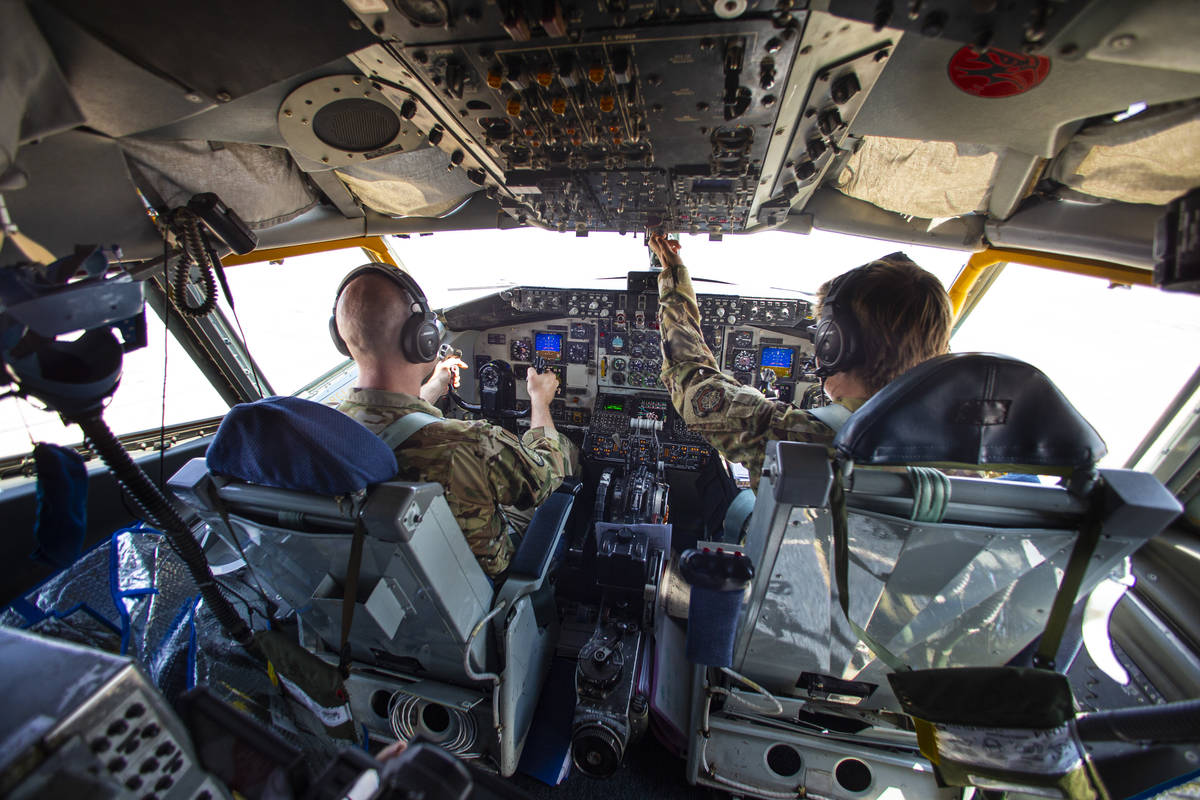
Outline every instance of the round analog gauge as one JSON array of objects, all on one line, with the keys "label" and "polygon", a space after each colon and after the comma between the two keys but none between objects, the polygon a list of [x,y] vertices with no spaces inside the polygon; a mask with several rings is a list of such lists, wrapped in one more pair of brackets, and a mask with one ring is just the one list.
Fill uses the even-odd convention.
[{"label": "round analog gauge", "polygon": [[641,344],[644,341],[645,335],[642,331],[635,331],[630,334],[630,340],[632,344],[636,346]]},{"label": "round analog gauge", "polygon": [[753,332],[745,330],[735,331],[732,335],[732,343],[734,347],[743,348],[747,348],[753,346]]},{"label": "round analog gauge", "polygon": [[755,366],[755,355],[753,351],[747,350],[739,350],[735,352],[733,360],[733,368],[737,371],[752,371]]},{"label": "round analog gauge", "polygon": [[652,346],[656,347],[659,345],[660,339],[659,333],[652,331],[647,331],[645,334],[645,344],[648,346]]},{"label": "round analog gauge", "polygon": [[614,358],[612,361],[612,369],[616,371],[622,371],[626,368],[626,363],[625,359],[621,358]]},{"label": "round analog gauge", "polygon": [[530,360],[532,352],[532,346],[530,340],[526,339],[515,339],[511,342],[510,349],[510,356],[515,361],[526,361]]},{"label": "round analog gauge", "polygon": [[624,337],[618,334],[612,334],[608,340],[608,348],[615,351],[620,351],[624,349],[625,345]]},{"label": "round analog gauge", "polygon": [[643,361],[639,358],[632,358],[629,363],[629,368],[631,372],[638,372],[642,371],[643,367]]},{"label": "round analog gauge", "polygon": [[643,349],[641,345],[635,344],[631,346],[629,351],[630,355],[634,357],[641,357],[643,354]]},{"label": "round analog gauge", "polygon": [[498,368],[494,365],[490,363],[480,368],[478,379],[482,387],[493,389],[497,387],[499,383],[500,376]]},{"label": "round analog gauge", "polygon": [[591,355],[591,345],[587,342],[567,342],[567,359],[569,363],[573,363],[580,364],[587,363]]},{"label": "round analog gauge", "polygon": [[614,385],[625,385],[625,373],[617,371],[612,373],[611,380]]},{"label": "round analog gauge", "polygon": [[642,378],[639,374],[635,373],[631,373],[629,376],[629,384],[633,386],[642,386]]}]

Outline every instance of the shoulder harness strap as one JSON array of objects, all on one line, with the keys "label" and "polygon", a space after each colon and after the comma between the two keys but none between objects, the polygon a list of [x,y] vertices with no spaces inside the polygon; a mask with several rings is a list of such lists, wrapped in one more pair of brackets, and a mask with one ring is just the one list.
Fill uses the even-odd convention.
[{"label": "shoulder harness strap", "polygon": [[815,408],[807,409],[807,412],[824,424],[833,429],[835,433],[839,432],[851,415],[851,411],[843,406],[835,403],[827,406]]},{"label": "shoulder harness strap", "polygon": [[439,423],[442,419],[426,412],[414,411],[401,417],[379,432],[379,436],[389,448],[395,450],[417,432],[432,424]]}]

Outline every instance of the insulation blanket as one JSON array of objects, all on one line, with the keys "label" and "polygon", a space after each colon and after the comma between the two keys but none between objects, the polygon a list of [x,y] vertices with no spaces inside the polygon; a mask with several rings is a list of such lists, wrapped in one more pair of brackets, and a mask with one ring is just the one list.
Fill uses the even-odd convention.
[{"label": "insulation blanket", "polygon": [[847,195],[900,214],[927,219],[949,218],[986,210],[992,177],[998,158],[996,153],[983,147],[972,147],[946,142],[867,136],[858,150],[850,156],[837,179],[837,188]]},{"label": "insulation blanket", "polygon": [[1131,203],[1165,204],[1200,184],[1200,104],[1194,103],[1172,109],[1146,112],[1119,123],[1109,122],[1094,125],[1080,132],[1067,146],[1053,164],[1048,174],[1057,181],[1088,195]]},{"label": "insulation blanket", "polygon": [[119,143],[146,181],[161,198],[168,209],[184,205],[196,194],[213,191],[253,229],[263,229],[289,221],[315,206],[318,201],[286,150],[245,143],[212,143],[200,141],[159,141],[124,137]]},{"label": "insulation blanket", "polygon": [[479,187],[469,181],[462,169],[451,168],[449,156],[437,147],[426,147],[335,170],[335,172],[363,204],[381,213],[391,216],[441,217],[449,214],[465,202]]}]

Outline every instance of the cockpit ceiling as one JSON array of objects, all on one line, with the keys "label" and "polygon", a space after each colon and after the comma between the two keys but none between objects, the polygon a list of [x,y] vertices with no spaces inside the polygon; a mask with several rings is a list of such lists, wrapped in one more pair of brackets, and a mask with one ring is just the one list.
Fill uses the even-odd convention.
[{"label": "cockpit ceiling", "polygon": [[[1200,183],[1200,76],[1178,33],[1196,26],[1191,2],[1162,0],[1133,15],[1117,0],[948,4],[836,0],[807,6],[787,0],[682,0],[635,7],[622,0],[593,4],[454,1],[424,5],[380,0],[303,0],[282,5],[264,0],[219,0],[196,7],[127,0],[103,11],[81,0],[0,5],[0,187],[16,224],[56,253],[83,241],[120,241],[128,258],[150,258],[162,249],[142,201],[164,212],[199,192],[214,191],[272,246],[357,235],[473,227],[530,225],[573,232],[661,227],[713,235],[778,228],[802,232],[815,227],[972,250],[988,244],[1045,249],[1148,266],[1157,208]],[[1118,123],[1111,118],[1137,103],[1148,109]]]}]

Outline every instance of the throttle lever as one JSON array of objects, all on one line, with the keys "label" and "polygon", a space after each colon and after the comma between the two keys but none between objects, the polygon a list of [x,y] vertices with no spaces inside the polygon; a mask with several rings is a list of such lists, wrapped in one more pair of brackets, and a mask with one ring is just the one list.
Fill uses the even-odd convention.
[{"label": "throttle lever", "polygon": [[531,366],[538,374],[542,374],[547,371],[548,367],[547,363],[544,357],[540,356],[536,356],[532,359]]}]

